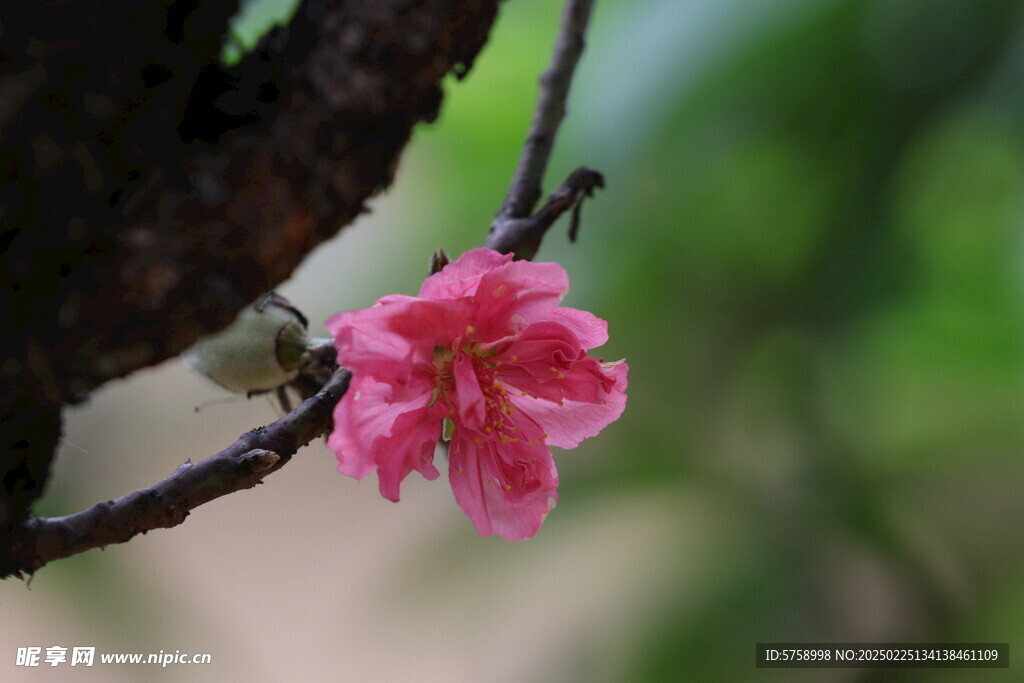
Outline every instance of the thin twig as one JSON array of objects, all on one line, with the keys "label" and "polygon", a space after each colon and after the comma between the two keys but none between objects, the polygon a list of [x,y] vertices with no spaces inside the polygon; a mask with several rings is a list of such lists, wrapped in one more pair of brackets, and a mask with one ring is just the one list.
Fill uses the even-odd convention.
[{"label": "thin twig", "polygon": [[498,213],[496,221],[529,217],[542,193],[543,179],[558,130],[566,111],[566,103],[575,70],[585,44],[585,33],[594,0],[568,0],[564,9],[552,61],[540,81],[540,94],[532,123],[507,195]]},{"label": "thin twig", "polygon": [[562,213],[576,206],[569,235],[574,242],[579,218],[579,202],[583,196],[592,197],[593,188],[604,188],[604,178],[599,172],[580,167],[557,189],[550,195],[545,205],[534,215],[533,210],[542,193],[543,179],[560,124],[565,115],[567,99],[574,74],[585,44],[585,33],[593,5],[593,0],[567,0],[564,10],[551,63],[542,77],[536,110],[506,197],[491,226],[487,246],[503,253],[514,253],[516,258],[529,260],[534,257],[545,233]]},{"label": "thin twig", "polygon": [[604,188],[604,179],[602,174],[594,170],[582,167],[572,173],[569,178],[550,195],[544,205],[531,217],[505,220],[488,234],[487,247],[503,253],[515,252],[516,258],[527,260],[532,259],[538,250],[544,235],[558,217],[570,209],[574,209],[569,235],[571,241],[575,241],[579,218],[579,211],[583,197],[592,197],[594,189]]},{"label": "thin twig", "polygon": [[198,463],[186,462],[167,478],[150,487],[132,492],[113,501],[99,503],[83,511],[65,517],[29,519],[15,534],[10,555],[16,563],[5,575],[32,573],[49,562],[99,547],[126,542],[138,534],[160,528],[170,528],[182,523],[192,509],[217,498],[259,484],[264,477],[282,467],[298,449],[323,433],[330,422],[332,410],[348,388],[351,375],[346,369],[338,370],[318,393],[272,424],[246,433],[228,448]]}]

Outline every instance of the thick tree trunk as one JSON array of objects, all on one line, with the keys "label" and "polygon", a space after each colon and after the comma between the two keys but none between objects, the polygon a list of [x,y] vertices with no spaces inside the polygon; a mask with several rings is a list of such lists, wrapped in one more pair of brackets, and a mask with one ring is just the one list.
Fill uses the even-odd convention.
[{"label": "thick tree trunk", "polygon": [[363,212],[365,200],[388,183],[414,123],[435,117],[441,100],[440,82],[451,69],[463,75],[487,39],[499,0],[305,0],[288,27],[275,30],[235,67],[225,70],[215,64],[235,2],[176,1],[162,8],[142,2],[128,13],[98,3],[49,1],[3,19],[0,52],[0,247],[0,341],[0,449],[0,576],[9,532],[23,521],[44,487],[59,434],[61,406],[81,401],[98,385],[177,354],[203,334],[227,324],[241,307],[286,278],[308,252]]}]

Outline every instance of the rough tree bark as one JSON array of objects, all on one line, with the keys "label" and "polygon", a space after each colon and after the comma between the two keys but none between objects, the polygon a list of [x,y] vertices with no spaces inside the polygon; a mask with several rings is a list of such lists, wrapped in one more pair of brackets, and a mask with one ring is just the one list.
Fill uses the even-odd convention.
[{"label": "rough tree bark", "polygon": [[103,383],[177,354],[205,333],[226,325],[243,306],[287,277],[307,253],[365,210],[364,200],[391,182],[395,165],[415,123],[435,118],[441,99],[440,81],[451,71],[463,76],[484,44],[497,11],[498,0],[304,0],[288,27],[274,30],[234,68],[221,68],[216,61],[229,19],[239,3],[180,0],[160,6],[143,3],[126,12],[89,1],[51,1],[25,6],[0,24],[0,288],[0,453],[0,575],[4,574],[9,535],[21,524],[45,485],[59,433],[61,406],[80,402]]}]

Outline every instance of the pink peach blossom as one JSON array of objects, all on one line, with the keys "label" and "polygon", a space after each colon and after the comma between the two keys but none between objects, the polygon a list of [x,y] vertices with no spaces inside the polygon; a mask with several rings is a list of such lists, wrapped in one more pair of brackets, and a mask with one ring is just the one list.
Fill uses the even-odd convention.
[{"label": "pink peach blossom", "polygon": [[424,282],[418,297],[394,295],[382,298],[371,308],[334,315],[327,323],[338,351],[338,361],[354,373],[350,388],[334,411],[335,427],[327,442],[337,455],[339,471],[359,479],[376,469],[382,496],[398,502],[400,483],[414,469],[431,481],[440,475],[432,460],[446,417],[454,427],[449,446],[449,478],[456,500],[483,537],[495,533],[509,540],[532,538],[557,500],[558,477],[549,446],[572,448],[618,418],[625,408],[627,367],[624,362],[602,363],[585,352],[607,342],[607,324],[586,311],[558,306],[569,285],[566,272],[558,264],[512,261],[510,256],[482,248],[469,251]]}]

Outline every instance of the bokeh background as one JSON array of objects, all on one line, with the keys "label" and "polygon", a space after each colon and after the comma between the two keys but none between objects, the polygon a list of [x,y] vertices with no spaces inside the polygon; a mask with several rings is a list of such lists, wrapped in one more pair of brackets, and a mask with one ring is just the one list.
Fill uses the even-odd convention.
[{"label": "bokeh background", "polygon": [[[408,478],[399,505],[380,498],[373,475],[360,483],[336,473],[331,452],[316,442],[259,487],[196,509],[183,526],[54,563],[26,584],[9,580],[0,585],[0,679],[102,681],[198,680],[493,681],[938,681],[1021,680],[1020,670],[755,670],[756,641],[994,641],[1024,643],[1024,37],[1019,2],[988,0],[601,0],[548,179],[549,188],[582,163],[605,171],[610,187],[584,209],[580,242],[571,247],[557,225],[538,258],[564,264],[574,284],[566,302],[609,320],[612,338],[600,355],[630,361],[629,403],[624,418],[573,451],[555,453],[562,480],[560,504],[535,539],[518,544],[478,537],[444,483]],[[449,88],[439,123],[419,128],[391,189],[373,203],[373,212],[323,247],[280,289],[319,326],[333,312],[365,306],[386,293],[415,293],[437,246],[453,255],[481,244],[511,174],[534,105],[537,77],[548,60],[561,5],[553,0],[507,2],[491,40],[468,79]],[[65,514],[157,481],[187,458],[200,459],[279,414],[267,398],[193,408],[224,393],[173,361],[102,388],[86,406],[67,411],[65,439],[41,514]],[[17,646],[92,645],[105,652],[210,652],[212,665],[21,669],[13,666]],[[289,9],[287,2],[252,2],[235,25],[243,44]]]}]

